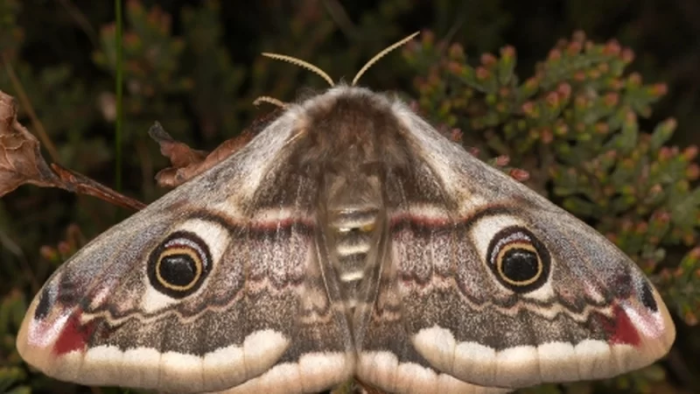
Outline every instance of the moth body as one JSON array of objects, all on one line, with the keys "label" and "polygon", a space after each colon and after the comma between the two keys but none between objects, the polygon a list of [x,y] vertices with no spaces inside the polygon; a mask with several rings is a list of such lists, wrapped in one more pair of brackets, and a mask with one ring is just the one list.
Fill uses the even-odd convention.
[{"label": "moth body", "polygon": [[168,392],[271,393],[312,393],[335,387],[352,378],[385,391],[397,393],[501,393],[541,383],[605,378],[650,364],[668,352],[676,332],[661,297],[635,264],[600,234],[518,182],[474,158],[460,146],[441,135],[400,100],[362,88],[338,86],[289,106],[244,148],[96,238],[54,273],[30,306],[16,341],[22,358],[52,377],[86,384],[134,386]]},{"label": "moth body", "polygon": [[357,300],[357,291],[365,274],[368,254],[376,243],[377,234],[376,227],[379,211],[375,208],[355,208],[348,207],[335,212],[331,212],[329,224],[329,233],[330,245],[333,245],[334,251],[332,258],[335,264],[333,265],[343,288],[344,299],[349,311],[355,308]]},{"label": "moth body", "polygon": [[301,145],[298,170],[303,178],[313,180],[318,186],[319,199],[321,203],[316,220],[320,227],[326,228],[327,243],[330,249],[329,258],[333,272],[338,278],[341,292],[348,314],[352,318],[361,284],[367,272],[377,266],[376,255],[385,219],[382,215],[390,201],[385,201],[382,178],[388,171],[405,171],[405,154],[390,142],[399,139],[400,127],[391,112],[389,102],[363,89],[341,87],[333,101],[315,100],[308,104],[296,123],[304,125],[295,137],[295,143]]}]

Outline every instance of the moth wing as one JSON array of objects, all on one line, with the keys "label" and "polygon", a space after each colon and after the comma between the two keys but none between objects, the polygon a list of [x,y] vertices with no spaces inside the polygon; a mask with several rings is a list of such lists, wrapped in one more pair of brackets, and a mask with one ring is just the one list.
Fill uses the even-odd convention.
[{"label": "moth wing", "polygon": [[[325,274],[324,250],[316,235],[314,184],[308,180],[296,178],[283,167],[288,137],[292,138],[294,113],[285,113],[252,141],[249,145],[208,172],[173,191],[95,239],[55,272],[29,307],[17,339],[18,352],[29,363],[55,378],[90,385],[118,385],[174,392],[217,391],[240,385],[236,392],[260,392],[272,387],[283,387],[286,392],[313,392],[344,381],[353,373],[354,359],[352,340],[344,311],[336,305],[339,296],[334,277]],[[277,188],[281,181],[291,188]]]},{"label": "moth wing", "polygon": [[398,297],[399,279],[396,275],[396,271],[387,266],[375,263],[390,258],[391,241],[388,230],[389,224],[385,215],[380,215],[373,224],[379,230],[369,251],[364,265],[367,269],[356,293],[358,297],[354,312],[353,329],[355,340],[357,344],[358,364],[356,376],[359,381],[390,393],[415,394],[503,394],[513,390],[493,387],[484,387],[459,380],[430,366],[412,349],[410,333],[407,329],[407,321],[403,320],[401,301]]},{"label": "moth wing", "polygon": [[666,354],[675,339],[675,327],[659,294],[633,261],[600,234],[534,192],[468,154],[465,150],[448,140],[404,106],[395,106],[412,159],[410,170],[386,174],[385,192],[389,214],[385,248],[373,276],[380,285],[365,292],[366,307],[358,312],[356,335],[359,350],[358,375],[385,388],[404,382],[399,376],[425,374],[444,375],[482,386],[517,388],[541,383],[606,378],[645,366]]}]

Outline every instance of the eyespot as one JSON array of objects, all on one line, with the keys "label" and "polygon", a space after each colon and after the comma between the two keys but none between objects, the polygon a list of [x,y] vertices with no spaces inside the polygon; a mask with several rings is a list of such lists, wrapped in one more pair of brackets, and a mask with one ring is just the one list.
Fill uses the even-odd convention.
[{"label": "eyespot", "polygon": [[151,285],[158,291],[174,298],[182,298],[197,291],[210,271],[212,259],[208,248],[204,241],[194,233],[185,231],[177,231],[164,240],[150,255],[148,266],[148,275]]},{"label": "eyespot", "polygon": [[526,293],[538,289],[548,280],[551,263],[549,253],[542,243],[528,230],[519,226],[513,226],[504,229],[495,234],[489,245],[487,254],[488,264],[498,281],[507,288],[518,293]]}]

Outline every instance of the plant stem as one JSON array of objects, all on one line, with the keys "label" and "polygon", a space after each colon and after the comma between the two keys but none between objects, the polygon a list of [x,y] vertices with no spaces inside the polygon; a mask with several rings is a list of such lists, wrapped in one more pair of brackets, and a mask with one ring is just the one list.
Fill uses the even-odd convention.
[{"label": "plant stem", "polygon": [[122,190],[122,143],[123,121],[123,53],[122,30],[122,0],[115,0],[116,28],[115,42],[116,48],[116,63],[115,67],[116,75],[116,112],[115,135],[115,183],[117,192]]}]

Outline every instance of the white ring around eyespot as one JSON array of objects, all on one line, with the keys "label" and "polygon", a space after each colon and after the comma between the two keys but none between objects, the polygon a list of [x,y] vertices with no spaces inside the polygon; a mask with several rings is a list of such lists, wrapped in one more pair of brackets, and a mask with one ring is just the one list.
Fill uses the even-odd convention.
[{"label": "white ring around eyespot", "polygon": [[[191,219],[169,229],[163,238],[178,231],[187,231],[195,234],[208,246],[211,258],[209,274],[195,294],[203,290],[206,286],[208,280],[216,269],[219,262],[230,242],[230,233],[226,228],[216,222],[202,219]],[[153,288],[149,282],[148,277],[144,272],[143,278],[145,290],[141,303],[141,308],[148,313],[154,312],[181,301],[168,296]],[[147,264],[145,260],[143,264],[145,271]]]},{"label": "white ring around eyespot", "polygon": [[479,255],[486,268],[488,263],[488,249],[491,242],[497,233],[506,228],[515,226],[527,228],[524,222],[513,216],[500,214],[500,215],[483,216],[474,222],[470,229],[470,236],[472,241],[476,247]]},{"label": "white ring around eyespot", "polygon": [[[503,214],[481,216],[471,225],[469,235],[471,240],[476,247],[479,256],[485,270],[490,271],[488,257],[488,251],[490,243],[497,233],[506,228],[516,226],[528,229],[526,223],[515,216]],[[557,263],[555,257],[550,252],[550,268],[549,277],[546,283],[538,289],[521,295],[522,297],[542,301],[550,300],[554,295],[553,289],[551,283],[551,279]],[[509,292],[503,285],[499,283],[499,285]]]}]

